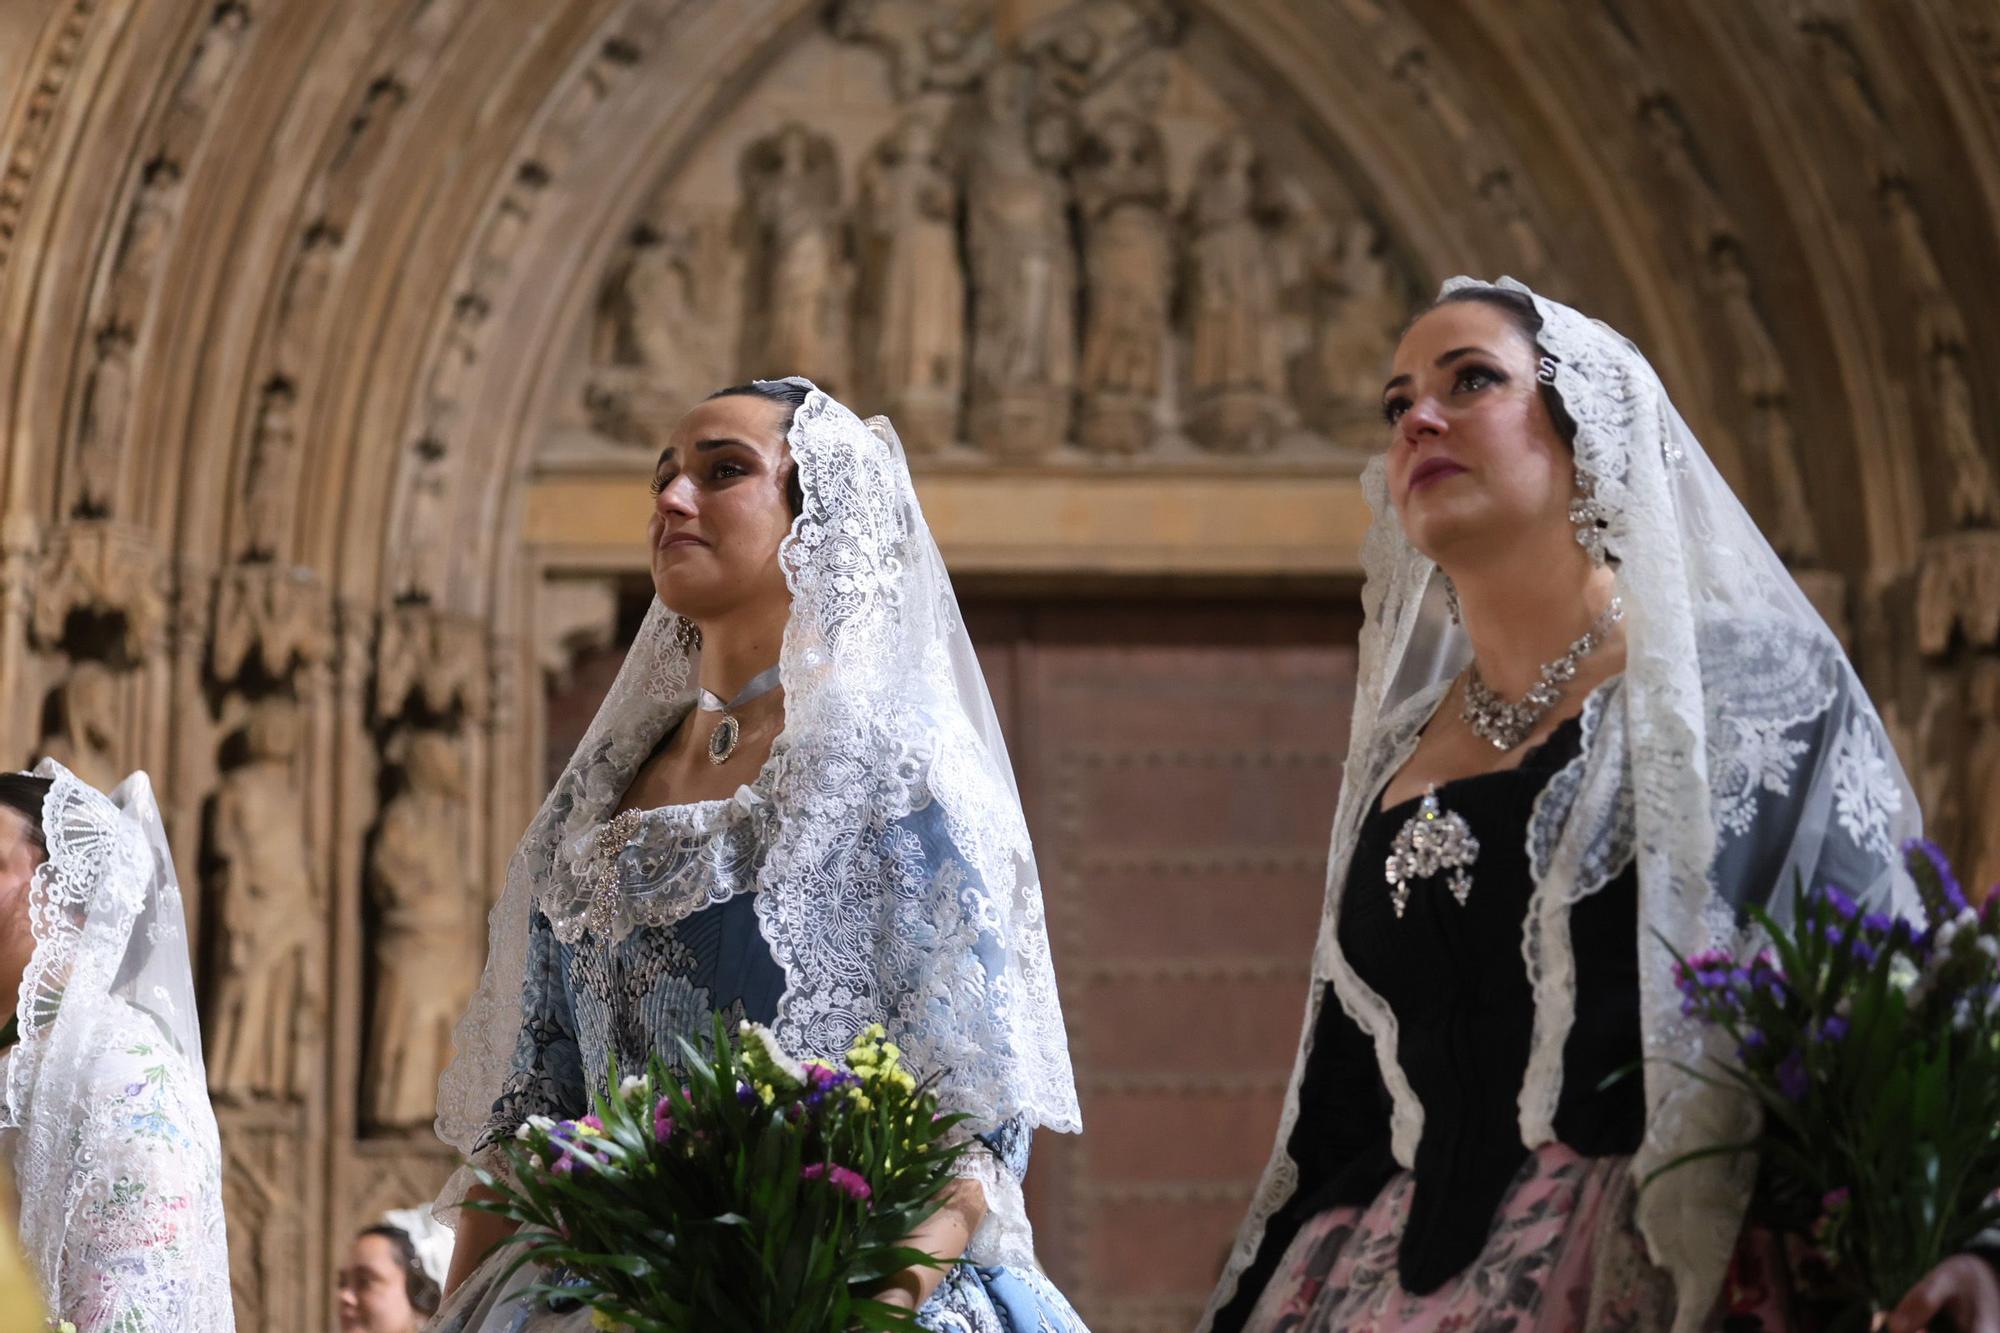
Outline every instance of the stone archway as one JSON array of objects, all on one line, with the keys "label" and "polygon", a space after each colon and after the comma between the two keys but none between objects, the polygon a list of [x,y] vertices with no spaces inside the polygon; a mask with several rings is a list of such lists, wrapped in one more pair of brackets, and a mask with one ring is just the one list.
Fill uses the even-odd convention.
[{"label": "stone archway", "polygon": [[[288,892],[323,925],[310,961],[325,984],[279,1051],[223,1090],[238,1219],[256,1219],[237,1260],[246,1327],[309,1326],[326,1306],[328,1258],[350,1224],[432,1185],[445,1163],[404,1109],[366,1099],[369,998],[405,876],[437,884],[473,923],[537,789],[543,670],[602,630],[601,580],[631,566],[600,534],[621,519],[646,434],[689,388],[660,367],[735,373],[756,347],[862,354],[854,384],[955,441],[920,457],[927,508],[956,565],[983,578],[1220,579],[1233,588],[1351,575],[1360,519],[1344,378],[1392,313],[1452,271],[1518,272],[1603,315],[1638,339],[1814,598],[1846,632],[1949,841],[1990,863],[1992,653],[2000,637],[1993,464],[2000,312],[1973,297],[2000,279],[2000,29],[1971,2],[1481,6],[1454,0],[1015,0],[992,4],[547,0],[495,9],[461,0],[36,1],[0,19],[0,740],[20,758],[55,746],[108,772],[142,764],[157,776],[205,940],[258,926],[217,890],[217,863],[309,865]],[[890,355],[914,315],[891,277],[940,273],[972,243],[965,187],[906,118],[929,107],[984,155],[982,259],[968,263],[958,372]],[[858,336],[729,323],[722,347],[690,345],[675,311],[741,310],[747,255],[784,256],[795,293],[822,279],[834,229],[860,302]],[[1201,359],[1185,269],[1225,261],[1237,222],[1270,243],[1278,353]],[[1012,328],[1059,328],[1061,301],[1000,313],[981,270],[1042,275],[1076,297],[1066,366],[978,360]],[[968,90],[1004,54],[1048,83],[1053,144],[1012,144],[997,100],[981,137]],[[297,818],[263,823],[253,845],[215,828],[216,798],[265,767],[297,782]],[[383,839],[415,809],[457,838],[458,859],[391,856]],[[1189,209],[1198,166],[1232,127],[1251,131],[1251,160],[1216,159],[1212,210]],[[1213,504],[1252,541],[1199,543],[1188,517]],[[1103,1327],[1176,1326],[1181,1304],[1119,1309]],[[719,237],[716,218],[763,199],[764,228]],[[880,227],[857,242],[852,206],[865,174]],[[1232,170],[1258,187],[1244,218],[1226,196]],[[1073,235],[1066,256],[1047,221],[1052,198]],[[316,1072],[304,1088],[274,1076],[294,1059]],[[824,97],[787,86],[820,70]],[[840,207],[825,204],[829,143]]]}]

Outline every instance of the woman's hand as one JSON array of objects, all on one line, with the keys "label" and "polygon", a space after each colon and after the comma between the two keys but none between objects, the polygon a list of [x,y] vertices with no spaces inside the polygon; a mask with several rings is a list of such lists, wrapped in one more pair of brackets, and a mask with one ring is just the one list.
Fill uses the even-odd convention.
[{"label": "woman's hand", "polygon": [[1940,1313],[1948,1316],[1958,1333],[2000,1333],[2000,1276],[1986,1259],[1974,1254],[1959,1254],[1943,1261],[1909,1291],[1888,1317],[1885,1326],[1891,1333],[1921,1333]]},{"label": "woman's hand", "polygon": [[918,1310],[942,1282],[952,1263],[959,1259],[987,1213],[985,1190],[976,1180],[958,1179],[944,1189],[940,1208],[902,1243],[941,1260],[942,1267],[912,1267],[893,1274],[871,1298],[900,1309]]}]

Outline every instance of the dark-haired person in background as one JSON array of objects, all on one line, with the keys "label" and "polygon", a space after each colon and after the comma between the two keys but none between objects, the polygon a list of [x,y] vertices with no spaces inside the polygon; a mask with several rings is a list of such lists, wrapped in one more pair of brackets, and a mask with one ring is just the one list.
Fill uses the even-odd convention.
[{"label": "dark-haired person in background", "polygon": [[379,1224],[358,1233],[337,1276],[337,1312],[341,1333],[417,1333],[440,1305],[440,1282],[426,1270],[411,1235],[400,1227]]},{"label": "dark-haired person in background", "polygon": [[50,759],[34,775],[0,774],[0,1001],[10,1013],[0,1065],[0,1147],[13,1169],[19,1193],[21,1245],[50,1315],[84,1333],[228,1333],[234,1326],[221,1200],[219,1138],[207,1094],[182,904],[156,800],[145,773],[134,774],[106,797]]}]

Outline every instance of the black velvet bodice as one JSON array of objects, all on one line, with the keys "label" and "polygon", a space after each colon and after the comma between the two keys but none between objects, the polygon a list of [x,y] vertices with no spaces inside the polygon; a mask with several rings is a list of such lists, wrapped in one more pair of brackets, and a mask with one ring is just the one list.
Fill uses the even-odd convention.
[{"label": "black velvet bodice", "polygon": [[[1440,876],[1414,882],[1404,916],[1395,915],[1384,865],[1398,829],[1419,810],[1416,799],[1370,813],[1358,833],[1339,918],[1339,945],[1358,978],[1382,997],[1396,1016],[1398,1061],[1423,1110],[1411,1210],[1398,1253],[1401,1283],[1412,1294],[1433,1291],[1462,1271],[1479,1255],[1509,1185],[1529,1154],[1520,1137],[1518,1104],[1529,1053],[1535,1008],[1522,950],[1525,917],[1534,886],[1527,853],[1528,829],[1536,796],[1577,753],[1581,725],[1572,718],[1510,770],[1453,781],[1436,789],[1443,811],[1463,816],[1479,844],[1470,893],[1462,907]],[[1643,1135],[1636,875],[1629,865],[1616,879],[1568,910],[1575,965],[1576,1018],[1565,1045],[1555,1128],[1558,1140],[1587,1157],[1635,1152]],[[1398,1169],[1390,1150],[1390,1102],[1373,1046],[1327,987],[1300,1092],[1300,1113],[1287,1149],[1300,1168],[1299,1190],[1269,1226],[1255,1261],[1214,1327],[1239,1328],[1291,1239],[1306,1220],[1330,1206],[1366,1206]]]}]

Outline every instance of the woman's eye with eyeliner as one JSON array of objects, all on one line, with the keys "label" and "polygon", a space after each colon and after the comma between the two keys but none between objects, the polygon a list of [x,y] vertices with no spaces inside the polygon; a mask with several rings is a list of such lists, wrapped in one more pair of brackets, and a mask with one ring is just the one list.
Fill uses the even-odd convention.
[{"label": "woman's eye with eyeliner", "polygon": [[1408,399],[1400,396],[1389,400],[1383,404],[1383,416],[1388,425],[1395,425],[1403,413],[1407,411],[1409,406]]},{"label": "woman's eye with eyeliner", "polygon": [[1455,388],[1461,391],[1473,391],[1502,381],[1503,376],[1487,367],[1471,366],[1460,371],[1455,382]]}]

